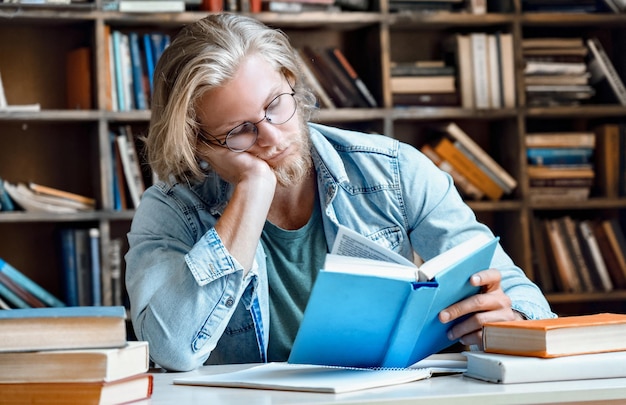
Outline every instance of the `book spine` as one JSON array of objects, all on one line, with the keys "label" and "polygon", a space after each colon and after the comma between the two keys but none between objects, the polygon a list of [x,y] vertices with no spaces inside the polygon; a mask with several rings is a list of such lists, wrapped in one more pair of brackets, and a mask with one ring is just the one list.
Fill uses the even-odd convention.
[{"label": "book spine", "polygon": [[79,305],[78,296],[77,266],[76,261],[75,244],[74,239],[73,230],[69,228],[60,229],[61,260],[62,259],[64,291],[66,305],[74,307]]},{"label": "book spine", "polygon": [[126,111],[128,110],[125,98],[123,72],[124,71],[122,59],[122,32],[115,30],[112,33],[112,43],[114,67],[115,85],[115,91],[117,95],[117,105],[118,111]]},{"label": "book spine", "polygon": [[378,105],[374,97],[369,90],[365,84],[358,75],[352,66],[343,53],[339,48],[332,48],[332,53],[337,61],[357,87],[363,97],[369,105],[369,107],[376,108]]},{"label": "book spine", "polygon": [[471,153],[463,144],[458,141],[454,142],[454,146],[486,174],[507,194],[511,193],[514,190],[511,188],[504,182],[486,165]]},{"label": "book spine", "polygon": [[91,292],[93,305],[102,305],[102,285],[101,280],[102,274],[101,274],[100,251],[100,233],[98,228],[90,228],[88,232],[90,245],[91,283],[92,290]]},{"label": "book spine", "polygon": [[138,33],[134,32],[128,33],[129,39],[130,58],[132,70],[132,77],[133,91],[136,108],[142,110],[147,109],[147,104],[146,95],[143,84],[144,83],[143,72],[144,72],[142,58],[142,54],[140,50],[139,39]]},{"label": "book spine", "polygon": [[16,283],[50,307],[61,307],[66,305],[63,302],[50,293],[18,270],[2,259],[0,259],[0,273],[4,273]]},{"label": "book spine", "polygon": [[488,66],[487,35],[484,33],[472,33],[470,37],[472,49],[473,76],[474,80],[474,97],[475,107],[481,109],[490,108],[489,95],[489,83],[490,79],[488,75],[488,70],[486,67]]},{"label": "book spine", "polygon": [[436,153],[430,145],[424,144],[420,150],[442,170],[448,173],[452,177],[455,184],[461,191],[465,197],[477,200],[484,198],[484,193],[470,182],[470,181]]},{"label": "book spine", "polygon": [[442,138],[434,149],[441,157],[447,161],[457,170],[465,176],[477,187],[483,191],[488,198],[495,201],[500,199],[503,194],[503,190],[471,161],[466,157],[446,138]]},{"label": "book spine", "polygon": [[586,41],[593,54],[594,59],[598,62],[616,97],[622,105],[626,106],[626,89],[621,79],[615,69],[612,63],[601,44],[597,38],[591,38]]},{"label": "book spine", "polygon": [[0,282],[0,297],[3,297],[5,300],[16,308],[22,308],[20,309],[30,308],[30,306],[21,298],[12,291],[6,286]]}]

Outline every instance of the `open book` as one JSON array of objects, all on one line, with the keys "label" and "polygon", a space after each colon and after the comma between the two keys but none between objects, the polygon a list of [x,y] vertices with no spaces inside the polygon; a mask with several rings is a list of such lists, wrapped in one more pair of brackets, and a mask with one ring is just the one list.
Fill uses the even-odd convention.
[{"label": "open book", "polygon": [[249,388],[332,393],[336,394],[379,387],[406,383],[429,378],[434,374],[460,373],[466,371],[466,360],[462,354],[442,354],[434,355],[417,364],[410,368],[402,369],[366,369],[313,365],[281,363],[269,363],[228,373],[182,377],[174,379],[174,384],[244,388]]},{"label": "open book", "polygon": [[[328,365],[366,368],[385,367],[404,368],[455,343],[447,338],[447,332],[453,324],[442,324],[438,318],[439,312],[452,304],[477,293],[479,288],[469,284],[470,277],[477,272],[489,268],[498,240],[487,235],[479,235],[422,264],[419,268],[403,257],[404,264],[390,263],[398,254],[385,250],[362,236],[342,228],[323,268],[317,277],[289,358],[288,363]],[[366,254],[371,258],[349,257],[338,257],[337,254]],[[384,257],[386,261],[373,262],[372,256]]]}]

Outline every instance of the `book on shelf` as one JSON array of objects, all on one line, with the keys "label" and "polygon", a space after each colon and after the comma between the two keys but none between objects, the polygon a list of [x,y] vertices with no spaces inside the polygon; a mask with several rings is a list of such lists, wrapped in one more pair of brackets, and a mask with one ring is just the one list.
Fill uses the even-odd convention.
[{"label": "book on shelf", "polygon": [[578,380],[626,377],[626,351],[607,353],[588,354],[551,358],[543,358],[519,356],[475,351],[463,353],[467,358],[467,369],[464,373],[464,376],[495,383],[505,384]]},{"label": "book on shelf", "polygon": [[392,93],[392,99],[393,105],[398,107],[409,106],[442,106],[459,107],[461,102],[458,91],[447,93]]},{"label": "book on shelf", "polygon": [[337,108],[335,103],[328,94],[314,73],[304,59],[300,49],[294,49],[294,54],[296,57],[303,73],[305,83],[313,92],[318,99],[320,107],[332,109]]},{"label": "book on shelf", "polygon": [[596,37],[587,39],[587,45],[591,51],[590,54],[589,69],[592,75],[592,80],[595,84],[600,85],[604,82],[608,83],[614,96],[620,104],[626,106],[626,88],[621,78],[612,63],[600,41]]},{"label": "book on shelf", "polygon": [[593,230],[593,222],[590,220],[581,220],[577,222],[579,235],[582,242],[581,247],[584,256],[585,256],[588,266],[592,269],[592,273],[595,277],[594,282],[597,290],[602,291],[610,291],[614,289],[613,283],[611,279],[610,274],[600,248],[595,234]]},{"label": "book on shelf", "polygon": [[568,215],[564,215],[556,220],[560,229],[561,234],[564,235],[564,241],[568,253],[574,265],[572,275],[574,279],[573,284],[576,292],[593,292],[595,289],[592,271],[589,267],[582,250],[580,236],[577,230],[577,221]]},{"label": "book on shelf", "polygon": [[465,358],[459,358],[460,354],[436,354],[408,368],[396,369],[379,368],[375,369],[329,366],[306,364],[294,364],[279,362],[268,363],[232,372],[210,375],[205,375],[177,378],[173,380],[174,384],[242,388],[249,388],[328,393],[338,394],[373,388],[402,384],[429,378],[433,375],[443,373],[459,373],[465,371],[466,363]]},{"label": "book on shelf", "polygon": [[130,126],[123,126],[119,128],[119,133],[116,138],[117,145],[119,149],[124,175],[131,199],[134,207],[138,207],[141,196],[145,190],[145,185],[142,174],[137,151],[135,146],[135,142],[132,130]]},{"label": "book on shelf", "polygon": [[315,49],[317,57],[323,59],[326,67],[326,72],[330,74],[330,80],[333,80],[343,91],[350,100],[352,105],[351,107],[365,108],[370,107],[369,103],[362,95],[361,91],[351,77],[346,73],[345,68],[336,57],[336,56],[333,52],[333,48],[323,46]]},{"label": "book on shelf", "polygon": [[[131,64],[131,68],[133,89],[133,93],[136,109],[143,110],[148,109],[148,90],[146,87],[146,69],[144,61],[144,57],[145,53],[142,49],[140,43],[140,38],[137,32],[132,31],[128,33]],[[162,3],[166,0],[121,0],[126,2],[137,3],[146,1]],[[167,0],[168,2],[173,0]]]},{"label": "book on shelf", "polygon": [[[121,347],[126,344],[126,309],[120,306],[110,307],[92,307],[65,307],[17,309],[0,311],[0,333],[3,337],[0,343],[0,352],[66,349]],[[45,338],[40,334],[45,330]]]},{"label": "book on shelf", "polygon": [[626,340],[622,339],[626,331],[626,314],[600,313],[598,314],[573,316],[536,320],[489,322],[483,325],[483,344],[485,352],[494,353],[547,358],[597,353],[622,351],[626,350]]},{"label": "book on shelf", "polygon": [[472,56],[472,46],[470,40],[470,36],[467,34],[455,34],[452,38],[451,42],[454,44],[451,47],[454,58],[457,71],[458,83],[459,83],[458,87],[461,97],[461,104],[463,108],[475,108],[474,93],[474,80]]},{"label": "book on shelf", "polygon": [[0,384],[10,383],[95,382],[110,382],[147,372],[149,363],[148,343],[143,341],[128,341],[126,345],[116,348],[106,348],[7,352],[0,353]]},{"label": "book on shelf", "polygon": [[417,60],[419,61],[405,62],[391,62],[390,67],[390,72],[392,77],[399,76],[424,76],[428,77],[445,76],[455,76],[456,72],[456,66],[446,65],[444,60]]},{"label": "book on shelf", "polygon": [[484,171],[465,155],[446,137],[442,137],[433,147],[435,151],[445,160],[449,162],[453,167],[467,178],[477,187],[490,199],[496,201],[500,199],[504,194],[504,190],[487,175]]},{"label": "book on shelf", "polygon": [[10,278],[12,281],[31,294],[47,306],[54,307],[61,307],[66,305],[63,302],[42,287],[30,278],[10,264],[1,258],[0,259],[0,274],[3,274]]},{"label": "book on shelf", "polygon": [[440,75],[436,76],[392,76],[390,79],[390,87],[393,94],[428,94],[451,93],[455,93],[456,91],[455,77],[452,75]]},{"label": "book on shelf", "polygon": [[598,195],[609,198],[618,198],[619,194],[620,153],[623,153],[620,149],[620,126],[615,124],[604,124],[595,129],[597,135],[596,138],[597,145],[595,151],[594,167],[596,175],[595,190]]},{"label": "book on shelf", "polygon": [[[344,227],[340,227],[335,243],[315,282],[289,357],[288,363],[326,365],[368,368],[373,367],[406,367],[455,343],[446,336],[451,324],[440,323],[438,313],[450,305],[476,293],[479,289],[470,284],[469,279],[474,273],[489,268],[498,239],[482,234],[472,238],[427,261],[418,267],[407,259]],[[342,305],[338,307],[330,297],[341,297]]]},{"label": "book on shelf", "polygon": [[595,171],[588,165],[582,165],[578,167],[542,166],[535,166],[531,165],[527,167],[528,176],[531,180],[536,179],[591,179],[595,178]]},{"label": "book on shelf", "polygon": [[91,285],[91,305],[97,306],[102,305],[102,273],[101,266],[100,243],[100,229],[93,227],[88,229],[90,273]]},{"label": "book on shelf", "polygon": [[[528,189],[528,195],[531,202],[540,204],[545,203],[564,202],[562,201],[572,202],[585,201],[589,199],[591,183],[582,185],[564,184],[558,184],[554,186],[546,185],[545,182],[550,180],[531,180],[531,183]],[[562,181],[564,182],[570,180],[570,178]],[[545,184],[540,184],[537,182],[542,182]],[[559,178],[554,180],[558,182]],[[571,179],[577,181],[580,179]]]},{"label": "book on shelf", "polygon": [[460,144],[456,147],[463,146],[463,153],[476,163],[480,165],[481,169],[486,173],[508,194],[512,192],[517,186],[517,181],[481,147],[459,126],[455,122],[450,122],[438,128]]},{"label": "book on shelf", "polygon": [[527,133],[524,139],[527,148],[555,148],[559,147],[574,148],[595,148],[596,144],[596,134],[592,132],[537,132],[535,133]]},{"label": "book on shelf", "polygon": [[484,197],[484,193],[480,189],[473,185],[470,181],[447,162],[440,157],[429,144],[424,144],[419,150],[425,155],[442,170],[448,173],[453,179],[455,185],[466,199],[480,200]]},{"label": "book on shelf", "polygon": [[621,262],[609,239],[607,228],[602,220],[596,220],[591,223],[593,233],[597,242],[601,254],[610,277],[613,288],[622,290],[626,288],[626,267],[622,267],[625,263]]},{"label": "book on shelf", "polygon": [[560,147],[556,148],[528,148],[526,154],[528,163],[532,165],[544,166],[557,165],[561,166],[574,165],[591,165],[593,162],[593,156],[595,148],[569,148]]},{"label": "book on shelf", "polygon": [[74,213],[82,211],[92,211],[96,208],[92,205],[63,197],[46,193],[35,192],[30,187],[23,183],[12,184],[5,180],[3,184],[6,191],[14,202],[26,211],[37,212],[70,213]]},{"label": "book on shelf", "polygon": [[622,229],[618,221],[614,217],[609,219],[605,219],[601,221],[604,232],[607,236],[608,242],[615,257],[617,263],[617,267],[621,270],[626,278],[626,238]]},{"label": "book on shelf", "polygon": [[368,107],[374,108],[378,107],[378,103],[369,89],[357,73],[353,66],[348,60],[341,49],[337,47],[331,47],[327,49],[327,51],[331,58],[342,69],[344,73],[354,85],[357,89],[362,97],[366,102]]},{"label": "book on shelf", "polygon": [[185,12],[185,2],[182,0],[118,0],[118,12],[141,13],[172,12]]},{"label": "book on shelf", "polygon": [[96,200],[93,198],[52,187],[39,184],[33,182],[29,182],[28,185],[29,189],[38,194],[48,196],[56,197],[65,199],[79,203],[85,206],[95,208]]},{"label": "book on shelf", "polygon": [[552,267],[555,271],[555,278],[561,292],[578,292],[582,290],[579,279],[575,272],[575,267],[574,260],[568,249],[566,242],[566,235],[563,229],[559,225],[558,219],[544,219],[545,232],[548,246],[550,250],[550,259],[552,263]]},{"label": "book on shelf", "polygon": [[67,109],[89,110],[93,109],[92,80],[91,48],[87,47],[81,47],[72,50],[67,53],[66,60],[66,79],[67,87],[66,91],[67,105]]},{"label": "book on shelf", "polygon": [[488,59],[488,37],[486,33],[480,32],[474,32],[469,34],[471,47],[473,80],[474,90],[474,107],[480,109],[490,108],[489,82],[490,80],[488,68],[489,64]]},{"label": "book on shelf", "polygon": [[302,58],[313,73],[326,92],[330,97],[335,105],[342,108],[355,107],[354,101],[349,98],[349,97],[341,87],[337,81],[333,79],[333,72],[319,52],[310,46],[303,46],[305,47],[299,48],[302,54]]},{"label": "book on shelf", "polygon": [[49,382],[27,383],[6,383],[0,384],[0,397],[9,403],[19,404],[34,403],[46,403],[53,399],[62,399],[62,403],[69,404],[119,404],[128,403],[150,398],[152,394],[153,384],[153,376],[147,373],[143,373],[119,380],[108,382]]},{"label": "book on shelf", "polygon": [[0,211],[14,211],[15,209],[15,205],[9,194],[6,190],[4,186],[4,181],[0,176]]},{"label": "book on shelf", "polygon": [[549,256],[551,252],[548,246],[548,238],[547,231],[544,225],[544,220],[535,216],[530,217],[531,245],[534,253],[532,256],[533,262],[532,273],[528,274],[531,279],[537,283],[541,290],[545,293],[551,293],[557,291],[555,287],[554,275],[552,271]]},{"label": "book on shelf", "polygon": [[[0,295],[18,307],[22,307],[41,308],[45,307],[45,304],[34,296],[29,292],[25,290],[4,273],[0,272],[0,284],[4,287],[0,291]],[[11,292],[7,295],[7,290]]]}]

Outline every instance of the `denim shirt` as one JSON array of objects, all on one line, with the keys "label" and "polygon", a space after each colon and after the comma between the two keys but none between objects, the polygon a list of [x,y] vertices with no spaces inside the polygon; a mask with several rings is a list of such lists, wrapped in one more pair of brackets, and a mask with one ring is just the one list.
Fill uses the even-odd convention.
[{"label": "denim shirt", "polygon": [[[152,361],[167,369],[188,371],[204,364],[265,362],[269,335],[269,296],[265,260],[267,252],[258,244],[252,269],[244,277],[244,269],[229,252],[214,229],[215,224],[229,200],[233,187],[209,170],[204,181],[197,184],[155,184],[145,192],[135,215],[128,237],[130,248],[126,256],[126,286],[129,293],[132,323],[138,339],[149,341]],[[427,260],[479,233],[492,234],[488,227],[478,222],[472,210],[462,200],[449,177],[416,149],[386,136],[365,134],[309,123],[324,228],[328,249],[332,246],[340,223],[412,260],[414,250],[422,259]],[[530,319],[555,317],[540,291],[498,246],[490,267],[500,269],[502,276],[501,286],[512,301],[512,308]]]}]

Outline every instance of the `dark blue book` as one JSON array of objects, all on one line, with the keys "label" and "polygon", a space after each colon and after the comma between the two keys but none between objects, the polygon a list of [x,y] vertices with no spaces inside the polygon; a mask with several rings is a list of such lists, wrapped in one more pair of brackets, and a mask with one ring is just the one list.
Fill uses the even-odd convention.
[{"label": "dark blue book", "polygon": [[535,165],[571,165],[592,164],[593,148],[528,148],[527,153],[528,163]]},{"label": "dark blue book", "polygon": [[132,76],[133,90],[136,109],[144,110],[147,109],[147,99],[144,87],[144,80],[143,56],[140,50],[139,39],[139,35],[135,32],[130,32],[128,35],[129,39],[131,64],[132,70]]},{"label": "dark blue book", "polygon": [[73,229],[68,228],[64,228],[60,230],[61,261],[63,273],[63,282],[65,303],[69,306],[79,306],[78,285],[78,269],[76,261],[76,252]]},{"label": "dark blue book", "polygon": [[153,87],[153,79],[155,66],[155,62],[150,34],[146,33],[142,36],[143,40],[143,47],[145,59],[147,73],[150,86],[150,92],[152,95]]}]

